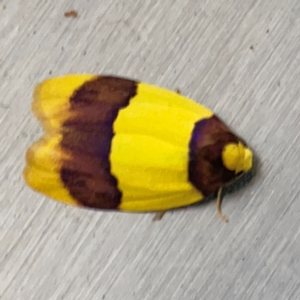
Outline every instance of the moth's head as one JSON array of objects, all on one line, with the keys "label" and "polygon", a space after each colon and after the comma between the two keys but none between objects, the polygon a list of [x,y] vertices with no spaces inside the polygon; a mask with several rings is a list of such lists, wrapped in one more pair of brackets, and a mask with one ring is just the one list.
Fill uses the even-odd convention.
[{"label": "moth's head", "polygon": [[218,192],[220,188],[232,183],[241,175],[251,170],[253,162],[253,153],[240,138],[230,131],[218,117],[214,116],[211,118],[199,121],[195,126],[190,146],[189,181],[205,196]]},{"label": "moth's head", "polygon": [[247,147],[240,141],[237,143],[229,143],[224,146],[222,152],[222,160],[223,164],[228,170],[233,171],[237,174],[244,173],[248,172],[252,167],[253,159],[253,155],[251,150]]}]

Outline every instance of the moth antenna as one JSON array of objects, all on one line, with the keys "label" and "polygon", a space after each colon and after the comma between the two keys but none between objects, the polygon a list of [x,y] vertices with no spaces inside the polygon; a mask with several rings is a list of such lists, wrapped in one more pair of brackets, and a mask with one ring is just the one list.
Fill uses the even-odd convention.
[{"label": "moth antenna", "polygon": [[227,222],[229,221],[227,217],[224,215],[223,214],[221,209],[222,199],[222,188],[220,188],[217,195],[217,199],[216,204],[217,212],[219,216],[222,220],[222,221]]}]

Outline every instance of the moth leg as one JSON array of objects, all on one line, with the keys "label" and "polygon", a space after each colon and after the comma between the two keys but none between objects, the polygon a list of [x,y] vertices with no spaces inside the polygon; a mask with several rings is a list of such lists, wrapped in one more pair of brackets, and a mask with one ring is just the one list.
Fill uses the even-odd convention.
[{"label": "moth leg", "polygon": [[177,94],[181,95],[181,92],[179,88],[176,88],[175,91]]},{"label": "moth leg", "polygon": [[222,221],[227,222],[229,221],[227,217],[224,215],[223,214],[221,209],[222,199],[222,188],[220,188],[217,195],[217,199],[216,204],[217,212],[219,216],[222,220]]},{"label": "moth leg", "polygon": [[160,221],[163,217],[166,212],[167,211],[160,211],[156,213],[152,221]]}]

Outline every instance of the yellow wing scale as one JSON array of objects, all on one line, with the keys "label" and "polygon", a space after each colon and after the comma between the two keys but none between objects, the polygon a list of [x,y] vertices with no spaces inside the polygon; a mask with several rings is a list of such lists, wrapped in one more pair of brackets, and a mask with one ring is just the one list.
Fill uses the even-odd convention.
[{"label": "yellow wing scale", "polygon": [[59,145],[62,137],[60,133],[60,128],[63,122],[68,117],[69,103],[69,99],[72,95],[74,91],[87,81],[95,77],[91,75],[70,75],[72,76],[58,77],[46,80],[35,87],[34,96],[34,100],[32,106],[32,110],[36,116],[41,122],[47,133],[38,141],[33,144],[28,150],[26,156],[26,160],[27,164],[23,172],[25,180],[32,188],[58,201],[73,205],[78,205],[77,201],[69,193],[61,181],[59,172],[61,167],[61,162],[62,158],[68,155],[62,152]]},{"label": "yellow wing scale", "polygon": [[[194,125],[199,119],[211,117],[212,112],[206,108],[195,103],[177,94],[148,84],[139,83],[137,95],[130,101],[130,105],[120,111],[114,125],[115,136],[112,141],[111,160],[112,173],[118,178],[118,187],[123,193],[120,209],[131,211],[143,211],[164,210],[187,205],[200,201],[203,197],[201,193],[192,186],[188,181],[189,142]],[[144,186],[143,194],[138,190]]]},{"label": "yellow wing scale", "polygon": [[60,162],[62,156],[67,156],[66,154],[62,153],[59,147],[61,136],[58,134],[51,136],[49,135],[32,145],[28,151],[26,157],[27,165],[24,170],[24,177],[29,186],[30,186],[37,191],[43,193],[52,198],[58,201],[61,201],[67,204],[74,205],[78,205],[77,201],[71,197],[68,191],[64,186],[59,175],[61,165]]},{"label": "yellow wing scale", "polygon": [[50,79],[46,80],[41,83],[35,88],[34,95],[34,100],[32,105],[32,109],[37,118],[42,122],[43,127],[47,130],[59,129],[62,123],[66,120],[68,116],[68,112],[70,104],[69,100],[73,93],[88,80],[91,80],[96,77],[92,75],[71,75],[63,77],[57,77]]}]

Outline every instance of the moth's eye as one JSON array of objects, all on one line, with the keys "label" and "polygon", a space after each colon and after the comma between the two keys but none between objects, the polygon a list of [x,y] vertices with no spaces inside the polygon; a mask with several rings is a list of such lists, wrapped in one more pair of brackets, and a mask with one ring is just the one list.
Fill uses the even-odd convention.
[{"label": "moth's eye", "polygon": [[252,151],[248,148],[247,148],[240,142],[238,143],[228,143],[228,144],[224,146],[222,153],[222,160],[224,165],[228,170],[235,171],[236,174],[242,172],[246,172],[250,170],[252,166]]}]

